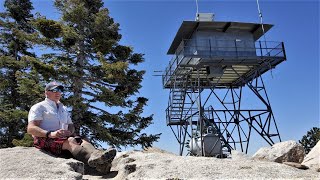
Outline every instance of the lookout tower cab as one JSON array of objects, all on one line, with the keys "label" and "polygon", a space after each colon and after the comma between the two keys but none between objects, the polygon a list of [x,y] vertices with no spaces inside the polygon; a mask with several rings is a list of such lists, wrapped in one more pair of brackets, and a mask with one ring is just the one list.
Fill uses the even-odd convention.
[{"label": "lookout tower cab", "polygon": [[[281,140],[261,75],[287,59],[283,42],[266,41],[264,34],[274,26],[269,24],[238,22],[225,22],[213,21],[213,14],[200,14],[195,21],[183,21],[167,53],[172,57],[162,76],[163,87],[170,90],[168,105],[166,112],[166,121],[174,133],[180,145],[180,154],[182,155],[186,142],[190,142],[190,149],[195,155],[214,156],[220,153],[225,146],[228,150],[240,148],[247,153],[251,134],[254,131],[264,139],[270,145],[274,144],[274,138]],[[253,95],[262,105],[253,107],[244,107],[242,88],[246,86]],[[220,91],[224,91],[225,95],[219,98]],[[177,126],[176,131],[171,126]]]},{"label": "lookout tower cab", "polygon": [[[215,83],[216,87],[231,87],[243,86],[244,84],[236,74],[232,75],[229,73],[232,67],[238,70],[239,75],[248,80],[252,78],[252,68],[258,65],[269,64],[259,70],[261,74],[274,67],[286,59],[284,45],[282,42],[277,42],[257,41],[263,34],[262,25],[254,23],[232,22],[222,22],[208,21],[208,17],[203,22],[199,17],[199,21],[184,21],[178,31],[167,53],[173,57],[163,76],[163,84],[165,88],[171,88],[175,85],[173,79],[175,75],[189,74],[191,79],[196,78],[194,73],[189,71],[200,70],[200,81],[203,86],[211,86],[210,84]],[[264,31],[265,33],[272,28],[272,24],[263,24]],[[183,85],[178,83],[176,87]]]}]

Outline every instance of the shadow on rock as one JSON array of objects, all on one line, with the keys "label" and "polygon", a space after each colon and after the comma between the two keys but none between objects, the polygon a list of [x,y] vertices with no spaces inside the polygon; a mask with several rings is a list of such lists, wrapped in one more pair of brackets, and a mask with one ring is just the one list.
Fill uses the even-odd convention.
[{"label": "shadow on rock", "polygon": [[86,175],[95,176],[102,176],[104,178],[113,178],[117,176],[118,175],[118,171],[110,171],[110,172],[106,174],[104,173],[102,173],[98,171],[94,168],[91,167],[87,165],[85,165],[85,170],[84,174]]}]

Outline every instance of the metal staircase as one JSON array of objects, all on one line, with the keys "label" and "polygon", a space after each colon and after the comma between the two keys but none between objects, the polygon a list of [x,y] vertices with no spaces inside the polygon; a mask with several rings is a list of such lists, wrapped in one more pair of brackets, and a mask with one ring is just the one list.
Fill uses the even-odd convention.
[{"label": "metal staircase", "polygon": [[167,123],[168,125],[179,124],[183,123],[183,120],[182,120],[184,112],[184,103],[186,95],[186,88],[185,88],[187,81],[187,79],[186,75],[182,75],[178,76],[175,76],[174,79],[174,88],[171,89],[170,92],[169,102],[167,110],[168,110],[167,117]]}]

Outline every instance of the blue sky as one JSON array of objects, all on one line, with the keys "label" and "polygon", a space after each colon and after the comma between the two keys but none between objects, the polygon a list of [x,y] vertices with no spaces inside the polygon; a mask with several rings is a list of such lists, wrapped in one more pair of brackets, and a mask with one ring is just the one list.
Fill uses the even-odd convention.
[{"label": "blue sky", "polygon": [[[315,0],[268,1],[260,0],[260,5],[263,15],[264,23],[274,24],[274,26],[266,35],[268,41],[284,41],[286,50],[287,60],[276,67],[272,72],[273,78],[269,72],[263,76],[278,127],[283,141],[288,140],[299,140],[312,127],[319,127],[319,39],[319,1]],[[110,14],[120,25],[122,37],[121,44],[132,46],[136,52],[145,53],[145,62],[136,68],[147,70],[140,95],[149,98],[149,103],[145,110],[145,115],[154,114],[154,124],[147,129],[147,133],[162,133],[160,140],[154,146],[176,153],[178,152],[178,145],[170,128],[166,126],[165,113],[169,94],[169,90],[162,89],[161,77],[156,77],[154,71],[164,70],[171,58],[166,52],[183,20],[194,20],[196,12],[196,5],[195,0],[180,0],[166,1],[156,0],[152,1],[120,0],[105,1],[105,6],[110,10]],[[198,0],[199,12],[206,13],[215,13],[215,21],[259,22],[256,0],[224,0]],[[52,1],[33,1],[35,9],[43,15],[55,19],[60,16],[51,5]],[[250,153],[254,152],[260,147],[266,145],[261,138],[255,138],[251,142]]]}]

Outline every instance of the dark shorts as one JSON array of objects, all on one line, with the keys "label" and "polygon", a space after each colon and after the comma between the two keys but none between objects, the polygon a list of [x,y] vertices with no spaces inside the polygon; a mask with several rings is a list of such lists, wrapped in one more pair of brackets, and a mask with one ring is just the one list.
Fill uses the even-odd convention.
[{"label": "dark shorts", "polygon": [[63,152],[62,147],[64,142],[68,140],[67,139],[53,138],[35,137],[34,138],[34,146],[37,148],[50,152],[55,155],[58,156],[60,156]]}]

